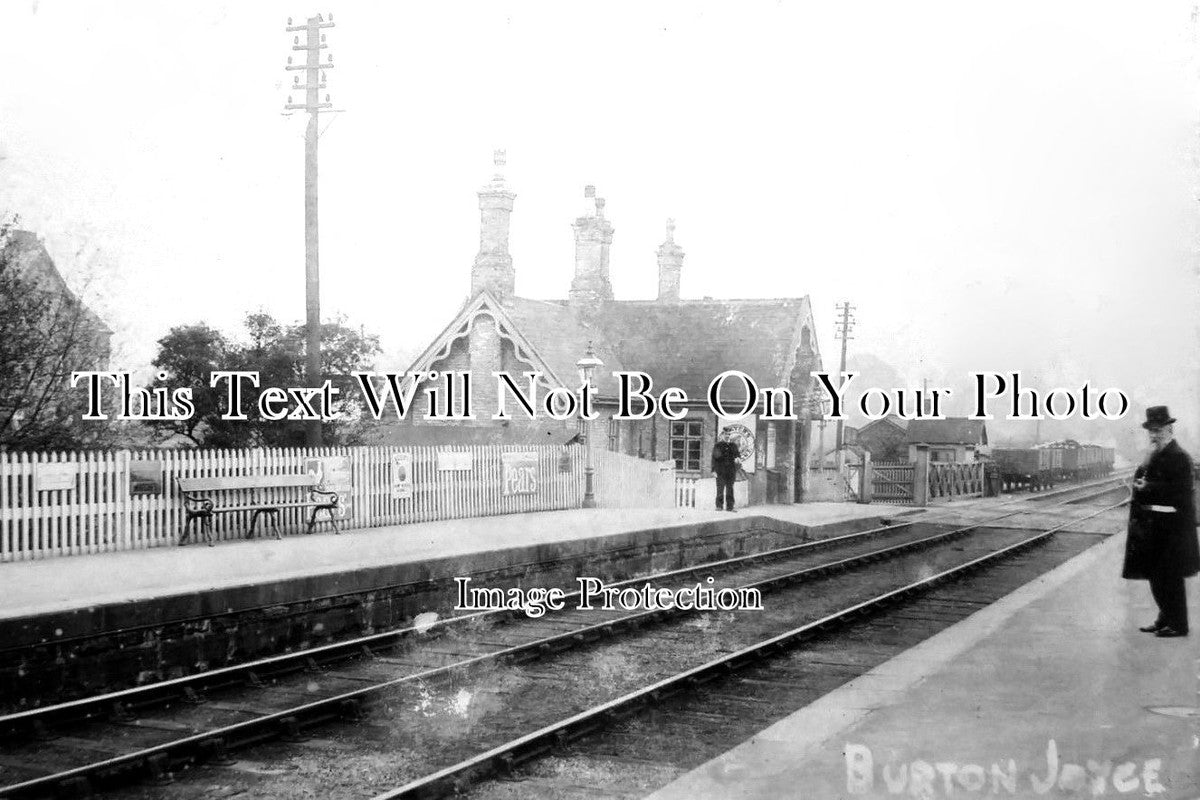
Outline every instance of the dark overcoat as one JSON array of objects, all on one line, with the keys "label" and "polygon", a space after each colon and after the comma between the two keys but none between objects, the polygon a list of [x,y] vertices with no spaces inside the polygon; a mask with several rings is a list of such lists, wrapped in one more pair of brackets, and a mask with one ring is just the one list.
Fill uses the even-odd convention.
[{"label": "dark overcoat", "polygon": [[712,450],[711,467],[716,475],[724,479],[732,480],[736,475],[739,464],[740,448],[733,442],[726,442],[718,441]]},{"label": "dark overcoat", "polygon": [[1200,569],[1200,543],[1197,539],[1193,465],[1189,455],[1173,440],[1137,469],[1133,478],[1146,478],[1146,487],[1132,493],[1123,574],[1124,579],[1149,579],[1153,577],[1194,576]]}]

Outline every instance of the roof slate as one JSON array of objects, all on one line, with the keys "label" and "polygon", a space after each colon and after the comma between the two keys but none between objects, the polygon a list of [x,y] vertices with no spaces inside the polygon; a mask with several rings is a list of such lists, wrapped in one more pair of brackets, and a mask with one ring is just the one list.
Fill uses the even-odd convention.
[{"label": "roof slate", "polygon": [[[666,303],[651,301],[608,301],[596,308],[584,309],[564,301],[510,297],[496,304],[555,377],[572,388],[578,381],[577,361],[586,353],[590,343],[603,365],[593,381],[602,397],[615,397],[619,385],[611,373],[616,370],[641,371],[651,376],[656,394],[671,386],[684,390],[690,400],[705,401],[710,382],[723,371],[739,370],[748,374],[761,389],[788,385],[795,343],[800,340],[800,327],[811,318],[808,298],[716,300],[688,300]],[[744,396],[741,381],[728,381],[723,387],[722,398],[735,403]],[[460,313],[477,302],[473,298]],[[815,353],[815,334],[810,340]]]},{"label": "roof slate", "polygon": [[956,444],[987,445],[987,440],[984,420],[974,420],[963,418],[950,418],[943,420],[911,420],[908,425],[906,442],[910,444]]},{"label": "roof slate", "polygon": [[[636,301],[613,301],[604,306],[596,322],[627,368],[647,372],[660,389],[670,386],[682,388],[690,398],[703,399],[713,378],[727,370],[737,369],[750,375],[761,389],[786,385],[793,344],[798,338],[798,329],[807,312],[807,297],[751,300],[686,300],[675,303]],[[731,383],[729,397],[740,396]]]}]

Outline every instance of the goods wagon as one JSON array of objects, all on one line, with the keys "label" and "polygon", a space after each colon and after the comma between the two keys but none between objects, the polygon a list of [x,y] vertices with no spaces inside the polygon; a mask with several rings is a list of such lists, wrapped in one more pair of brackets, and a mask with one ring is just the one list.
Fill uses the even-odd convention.
[{"label": "goods wagon", "polygon": [[1037,490],[1052,484],[1056,463],[1061,469],[1062,458],[1061,451],[1049,448],[993,448],[991,456],[999,467],[1005,491],[1012,491],[1022,488]]}]

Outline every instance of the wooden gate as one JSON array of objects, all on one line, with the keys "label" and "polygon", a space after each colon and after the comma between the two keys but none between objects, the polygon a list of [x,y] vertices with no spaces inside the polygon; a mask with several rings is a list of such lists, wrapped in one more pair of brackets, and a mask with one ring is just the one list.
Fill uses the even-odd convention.
[{"label": "wooden gate", "polygon": [[915,465],[911,463],[891,463],[881,462],[872,464],[872,502],[901,505],[911,505],[915,503],[914,490]]}]

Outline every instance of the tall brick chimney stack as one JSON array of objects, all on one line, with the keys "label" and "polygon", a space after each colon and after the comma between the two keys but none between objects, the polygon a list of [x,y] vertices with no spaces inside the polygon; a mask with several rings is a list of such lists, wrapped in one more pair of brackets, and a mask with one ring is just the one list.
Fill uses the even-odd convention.
[{"label": "tall brick chimney stack", "polygon": [[594,307],[613,298],[609,268],[609,255],[614,229],[604,216],[605,199],[596,197],[595,186],[587,186],[583,195],[594,200],[595,211],[580,217],[573,223],[576,244],[575,273],[569,293],[570,303],[584,307]]},{"label": "tall brick chimney stack", "polygon": [[486,288],[501,301],[511,298],[515,290],[515,272],[508,249],[510,216],[512,211],[515,195],[507,186],[501,169],[506,165],[506,151],[497,149],[494,153],[494,163],[497,170],[491,181],[478,192],[479,204],[481,215],[480,248],[471,271],[471,296]]},{"label": "tall brick chimney stack", "polygon": [[676,303],[680,301],[680,280],[684,251],[674,242],[675,219],[668,219],[666,225],[666,240],[657,250],[658,262],[658,301],[665,303]]}]

